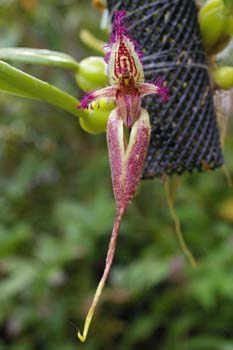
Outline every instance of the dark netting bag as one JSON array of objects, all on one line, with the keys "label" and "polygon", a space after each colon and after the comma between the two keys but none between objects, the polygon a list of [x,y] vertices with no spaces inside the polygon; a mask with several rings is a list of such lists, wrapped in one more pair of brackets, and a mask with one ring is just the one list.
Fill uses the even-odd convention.
[{"label": "dark netting bag", "polygon": [[212,92],[206,63],[205,54],[201,40],[197,18],[197,10],[193,0],[107,0],[111,18],[115,10],[126,9],[128,28],[133,37],[140,45],[144,53],[143,62],[146,81],[153,82],[160,77],[165,81],[170,90],[168,103],[164,104],[159,99],[152,96],[145,97],[144,104],[150,115],[152,130],[150,145],[144,168],[143,178],[151,178],[168,174],[181,174],[185,171],[214,169],[223,165],[223,159],[214,109]]}]

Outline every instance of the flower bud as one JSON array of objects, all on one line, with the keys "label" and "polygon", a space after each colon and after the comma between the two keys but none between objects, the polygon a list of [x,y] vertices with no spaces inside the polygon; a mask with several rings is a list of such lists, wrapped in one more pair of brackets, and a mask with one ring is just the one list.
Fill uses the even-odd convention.
[{"label": "flower bud", "polygon": [[220,51],[229,43],[231,35],[230,36],[231,22],[229,14],[224,5],[222,0],[209,0],[201,9],[199,15],[199,20],[202,36],[206,50],[210,53],[216,53]]},{"label": "flower bud", "polygon": [[213,78],[217,86],[227,90],[233,88],[233,67],[229,66],[223,66],[225,67],[220,67],[215,70],[213,74]]},{"label": "flower bud", "polygon": [[106,62],[105,64],[103,57],[92,56],[86,58],[81,61],[79,67],[78,71],[75,76],[76,81],[79,86],[83,91],[88,92],[105,86],[108,82],[107,76],[106,73]]},{"label": "flower bud", "polygon": [[103,98],[99,100],[98,101],[98,102],[95,101],[91,103],[91,107],[87,109],[87,116],[79,118],[80,125],[83,130],[87,132],[92,134],[96,134],[106,132],[107,124],[109,116],[113,108],[115,108],[115,104],[112,99]]}]

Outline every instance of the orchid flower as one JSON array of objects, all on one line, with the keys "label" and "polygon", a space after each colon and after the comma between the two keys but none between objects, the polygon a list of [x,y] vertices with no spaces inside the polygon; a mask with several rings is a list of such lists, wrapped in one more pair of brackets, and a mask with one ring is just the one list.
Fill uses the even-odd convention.
[{"label": "orchid flower", "polygon": [[[105,268],[86,318],[83,333],[78,332],[79,339],[84,342],[86,339],[89,327],[97,304],[109,273],[113,260],[116,244],[117,237],[122,218],[139,184],[149,144],[151,131],[149,115],[147,111],[141,107],[141,100],[143,96],[150,94],[157,94],[161,96],[162,101],[166,102],[168,90],[159,79],[153,84],[145,83],[143,68],[141,61],[142,54],[137,43],[132,40],[129,35],[124,20],[126,16],[126,11],[116,11],[114,17],[113,28],[109,44],[106,47],[106,53],[105,60],[107,64],[107,70],[109,82],[109,86],[90,93],[85,96],[78,108],[90,108],[92,102],[101,98],[106,98],[115,99],[116,107],[110,114],[107,126],[107,139],[109,155],[113,189],[116,202],[116,214],[106,260]],[[128,137],[125,136],[125,130],[128,130]]]}]

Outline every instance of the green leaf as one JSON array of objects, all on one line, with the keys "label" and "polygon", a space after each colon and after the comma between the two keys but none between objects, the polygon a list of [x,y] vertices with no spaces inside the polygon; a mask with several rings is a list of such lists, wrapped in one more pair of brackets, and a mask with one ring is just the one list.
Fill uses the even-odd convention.
[{"label": "green leaf", "polygon": [[29,286],[31,284],[35,281],[38,275],[39,271],[39,266],[36,262],[32,261],[25,261],[25,263],[23,264],[19,264],[18,268],[10,274],[8,278],[1,282],[0,297],[0,302],[4,302],[8,300],[13,296],[18,295],[22,292],[26,290]]},{"label": "green leaf", "polygon": [[233,11],[233,4],[232,0],[223,0],[224,4],[226,8],[229,12],[231,15]]},{"label": "green leaf", "polygon": [[86,111],[82,110],[77,110],[77,106],[80,104],[79,100],[75,98],[67,93],[43,81],[21,71],[4,62],[5,61],[0,61],[0,91],[20,96],[34,99],[44,101],[61,108],[71,113],[76,116],[86,116]]},{"label": "green leaf", "polygon": [[3,226],[0,226],[0,257],[2,258],[6,256],[10,256],[21,244],[25,243],[29,237],[30,233],[30,228],[27,224],[21,223],[19,223],[14,227],[8,230]]},{"label": "green leaf", "polygon": [[7,60],[18,62],[36,64],[52,66],[56,67],[69,68],[67,69],[78,70],[79,64],[75,59],[68,55],[64,53],[42,49],[22,48],[0,48],[0,59],[9,61]]}]

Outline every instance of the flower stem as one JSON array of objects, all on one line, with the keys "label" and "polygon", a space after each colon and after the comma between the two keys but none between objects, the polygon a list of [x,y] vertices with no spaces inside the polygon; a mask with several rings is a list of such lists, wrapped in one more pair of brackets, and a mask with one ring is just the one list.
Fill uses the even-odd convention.
[{"label": "flower stem", "polygon": [[121,223],[123,215],[123,212],[119,213],[121,214],[117,214],[114,223],[111,238],[109,243],[104,272],[96,290],[94,298],[90,307],[85,321],[83,333],[81,334],[79,330],[77,334],[77,335],[79,339],[83,342],[85,342],[92,319],[97,305],[108,276],[110,271],[114,256],[118,234],[118,233]]},{"label": "flower stem", "polygon": [[174,203],[173,202],[169,185],[168,181],[166,181],[165,184],[165,188],[167,201],[170,211],[175,226],[175,230],[180,246],[184,254],[187,258],[193,268],[195,268],[197,267],[197,263],[191,252],[187,246],[184,239],[182,232],[179,218],[174,207]]},{"label": "flower stem", "polygon": [[222,167],[223,172],[225,176],[227,183],[230,189],[231,188],[233,187],[233,181],[229,170],[227,166],[226,165],[225,163]]}]

